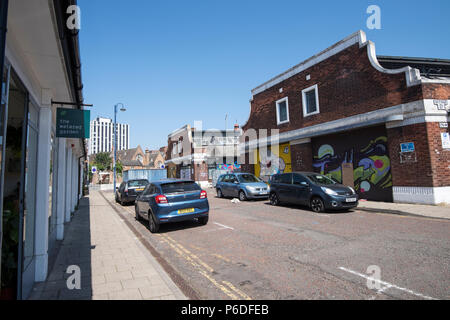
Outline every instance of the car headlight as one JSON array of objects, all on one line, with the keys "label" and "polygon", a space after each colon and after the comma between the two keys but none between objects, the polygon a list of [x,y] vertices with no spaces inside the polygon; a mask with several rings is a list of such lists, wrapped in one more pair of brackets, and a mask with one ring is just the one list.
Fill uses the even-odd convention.
[{"label": "car headlight", "polygon": [[334,195],[339,195],[333,190],[325,187],[321,187],[321,188],[326,194],[336,196]]},{"label": "car headlight", "polygon": [[355,190],[351,187],[347,187],[352,191],[352,194],[356,194]]},{"label": "car headlight", "polygon": [[247,186],[246,189],[250,191],[256,191],[256,188],[251,186]]}]

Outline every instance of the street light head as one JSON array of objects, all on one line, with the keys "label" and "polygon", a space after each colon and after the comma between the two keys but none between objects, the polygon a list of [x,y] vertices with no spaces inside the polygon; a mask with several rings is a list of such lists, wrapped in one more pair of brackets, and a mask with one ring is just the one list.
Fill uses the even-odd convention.
[{"label": "street light head", "polygon": [[127,110],[125,108],[121,108],[120,111],[125,112]]}]

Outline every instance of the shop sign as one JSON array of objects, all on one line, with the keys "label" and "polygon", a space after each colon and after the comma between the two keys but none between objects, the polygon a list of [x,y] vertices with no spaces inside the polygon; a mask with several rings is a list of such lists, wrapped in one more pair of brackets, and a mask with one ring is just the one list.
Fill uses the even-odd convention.
[{"label": "shop sign", "polygon": [[442,128],[448,128],[448,123],[446,122],[441,122],[440,124],[439,122],[439,127]]},{"label": "shop sign", "polygon": [[81,110],[75,109],[57,108],[56,129],[56,137],[67,138],[90,138],[90,110]]}]

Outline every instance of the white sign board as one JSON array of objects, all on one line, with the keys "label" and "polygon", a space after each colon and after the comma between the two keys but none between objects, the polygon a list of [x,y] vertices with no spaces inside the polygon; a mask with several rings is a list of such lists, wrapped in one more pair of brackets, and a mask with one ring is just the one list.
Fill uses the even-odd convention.
[{"label": "white sign board", "polygon": [[92,166],[92,169],[91,170],[93,174],[97,172],[97,167],[96,166]]},{"label": "white sign board", "polygon": [[441,133],[442,147],[444,149],[450,149],[450,134],[447,132],[443,133]]}]

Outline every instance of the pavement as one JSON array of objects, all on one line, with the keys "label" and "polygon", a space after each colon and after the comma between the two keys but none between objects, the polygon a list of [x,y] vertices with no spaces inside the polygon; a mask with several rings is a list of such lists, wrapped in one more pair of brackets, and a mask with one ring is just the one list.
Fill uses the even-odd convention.
[{"label": "pavement", "polygon": [[411,204],[403,203],[389,203],[383,202],[367,201],[361,200],[359,203],[358,209],[364,211],[378,212],[394,214],[416,216],[422,216],[426,217],[446,219],[450,219],[450,206],[446,205],[441,205],[437,206],[431,205]]},{"label": "pavement", "polygon": [[[66,225],[65,239],[59,244],[55,258],[46,282],[35,284],[29,299],[34,300],[177,300],[185,300],[186,296],[182,293],[156,260],[140,242],[99,192],[92,192],[89,196],[81,199],[79,209],[75,212],[72,222]],[[76,283],[71,273],[66,272],[69,266],[78,266],[81,273],[80,289],[69,290],[66,282]]]}]

